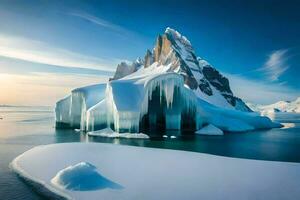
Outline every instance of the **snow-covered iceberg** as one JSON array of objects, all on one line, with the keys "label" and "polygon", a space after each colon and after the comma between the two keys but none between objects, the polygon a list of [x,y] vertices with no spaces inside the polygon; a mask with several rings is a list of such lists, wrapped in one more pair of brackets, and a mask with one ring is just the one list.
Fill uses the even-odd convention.
[{"label": "snow-covered iceberg", "polygon": [[[64,143],[62,144],[54,144],[35,147],[19,156],[12,162],[12,167],[15,172],[59,195],[71,199],[112,199],[135,200],[171,199],[175,200],[190,199],[237,199],[241,200],[252,199],[281,199],[290,200],[300,198],[300,164],[296,163],[252,160],[223,157],[200,153],[119,145],[96,143]],[[81,183],[87,190],[72,190]],[[96,182],[85,183],[89,179]],[[95,177],[88,176],[93,173]],[[77,176],[82,179],[78,181]],[[68,188],[68,183],[72,185]],[[104,183],[100,181],[104,179]]]},{"label": "snow-covered iceberg", "polygon": [[144,59],[138,59],[133,64],[124,63],[119,65],[115,75],[108,83],[85,87],[73,90],[71,95],[57,102],[56,109],[56,116],[57,126],[61,125],[91,132],[110,127],[114,131],[120,133],[136,133],[154,130],[198,130],[206,124],[211,124],[224,131],[247,131],[255,129],[279,127],[281,125],[273,123],[268,117],[262,117],[255,113],[240,99],[234,96],[230,88],[228,79],[221,74],[206,61],[196,56],[190,41],[173,29],[167,28],[164,34],[159,36],[152,51],[148,50]]}]

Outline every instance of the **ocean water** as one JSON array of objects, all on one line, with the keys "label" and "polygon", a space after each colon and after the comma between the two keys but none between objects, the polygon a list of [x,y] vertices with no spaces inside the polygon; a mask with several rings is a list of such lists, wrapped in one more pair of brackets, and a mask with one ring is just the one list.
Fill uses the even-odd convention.
[{"label": "ocean water", "polygon": [[[69,142],[96,142],[111,143],[119,145],[129,145],[182,150],[200,152],[232,157],[253,159],[268,160],[291,162],[300,162],[300,114],[281,113],[271,116],[275,120],[284,124],[285,128],[276,129],[262,130],[244,133],[228,133],[223,136],[206,136],[192,135],[188,133],[184,133],[185,136],[180,136],[180,132],[167,132],[162,134],[168,135],[168,138],[154,137],[149,140],[125,139],[117,139],[93,137],[86,136],[86,134],[77,132],[73,130],[56,130],[54,127],[54,116],[53,109],[49,107],[0,107],[0,199],[20,199],[24,200],[45,199],[43,195],[39,194],[35,189],[27,184],[9,169],[9,164],[18,155],[35,146],[45,144]],[[169,136],[177,136],[173,139]]]}]

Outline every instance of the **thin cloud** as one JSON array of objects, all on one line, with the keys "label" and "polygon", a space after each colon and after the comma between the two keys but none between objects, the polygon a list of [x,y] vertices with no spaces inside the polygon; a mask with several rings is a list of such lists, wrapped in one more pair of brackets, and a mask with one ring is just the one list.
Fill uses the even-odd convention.
[{"label": "thin cloud", "polygon": [[72,12],[67,14],[71,15],[69,16],[74,16],[88,21],[95,24],[105,28],[107,28],[121,34],[128,33],[130,33],[130,31],[120,26],[105,20],[95,16],[82,12]]},{"label": "thin cloud", "polygon": [[112,59],[108,60],[85,55],[84,55],[67,50],[59,48],[54,47],[46,43],[25,38],[8,36],[6,35],[0,35],[0,56],[22,60],[43,64],[58,66],[67,67],[72,67],[87,68],[100,70],[113,72],[114,71],[119,60],[117,59]]},{"label": "thin cloud", "polygon": [[282,50],[277,50],[271,53],[268,58],[266,62],[263,67],[259,68],[257,71],[264,73],[268,80],[273,82],[274,81],[278,81],[280,76],[286,71],[288,70],[290,66],[289,66],[287,62],[288,58],[288,50],[286,49],[280,49]]}]

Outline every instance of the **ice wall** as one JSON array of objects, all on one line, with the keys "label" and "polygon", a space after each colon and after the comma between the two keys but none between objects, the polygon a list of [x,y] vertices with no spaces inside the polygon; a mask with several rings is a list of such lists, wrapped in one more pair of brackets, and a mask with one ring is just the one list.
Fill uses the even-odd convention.
[{"label": "ice wall", "polygon": [[71,95],[68,96],[62,99],[56,103],[55,111],[56,117],[56,127],[69,127],[70,125],[70,113],[71,99]]},{"label": "ice wall", "polygon": [[107,115],[107,104],[106,99],[104,99],[98,103],[94,106],[90,108],[87,112],[87,116],[86,129],[88,131],[92,131],[101,129],[106,128],[108,124]]},{"label": "ice wall", "polygon": [[105,92],[106,84],[95,84],[97,85],[85,86],[87,87],[78,88],[72,91],[70,96],[57,102],[56,107],[56,120],[58,127],[61,125],[67,126],[71,128],[79,128],[82,130],[86,130],[87,110],[105,98]]},{"label": "ice wall", "polygon": [[[108,116],[108,124],[114,124],[114,130],[121,132],[123,131],[136,132],[140,130],[140,122],[145,115],[149,115],[148,118],[150,126],[156,126],[159,117],[163,117],[165,118],[165,125],[166,129],[181,129],[181,116],[182,112],[196,112],[195,96],[185,90],[189,90],[184,85],[184,81],[182,76],[173,72],[169,72],[140,79],[133,77],[128,80],[124,79],[108,83],[106,96],[107,100]],[[159,102],[151,107],[148,102],[152,102],[154,95],[154,91],[159,93]],[[157,109],[162,109],[161,116],[158,115]],[[173,104],[176,99],[177,103]]]}]

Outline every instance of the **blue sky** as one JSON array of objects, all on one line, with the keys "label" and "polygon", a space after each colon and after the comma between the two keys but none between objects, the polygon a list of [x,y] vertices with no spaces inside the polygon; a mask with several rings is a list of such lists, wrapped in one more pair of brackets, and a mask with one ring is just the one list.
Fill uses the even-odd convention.
[{"label": "blue sky", "polygon": [[[10,91],[7,95],[0,97],[0,104],[53,105],[57,99],[66,95],[72,88],[94,83],[106,81],[121,60],[133,60],[139,57],[143,57],[146,50],[153,48],[156,37],[169,26],[179,31],[191,41],[197,55],[207,60],[230,79],[232,88],[236,95],[248,101],[259,103],[270,103],[280,100],[291,100],[300,95],[300,85],[298,79],[300,69],[298,65],[300,58],[300,4],[295,1],[258,0],[250,1],[188,1],[115,1],[32,1],[0,0],[0,78],[1,84],[0,89]],[[40,91],[49,93],[43,97],[40,96]],[[19,96],[25,97],[20,100]]]}]

